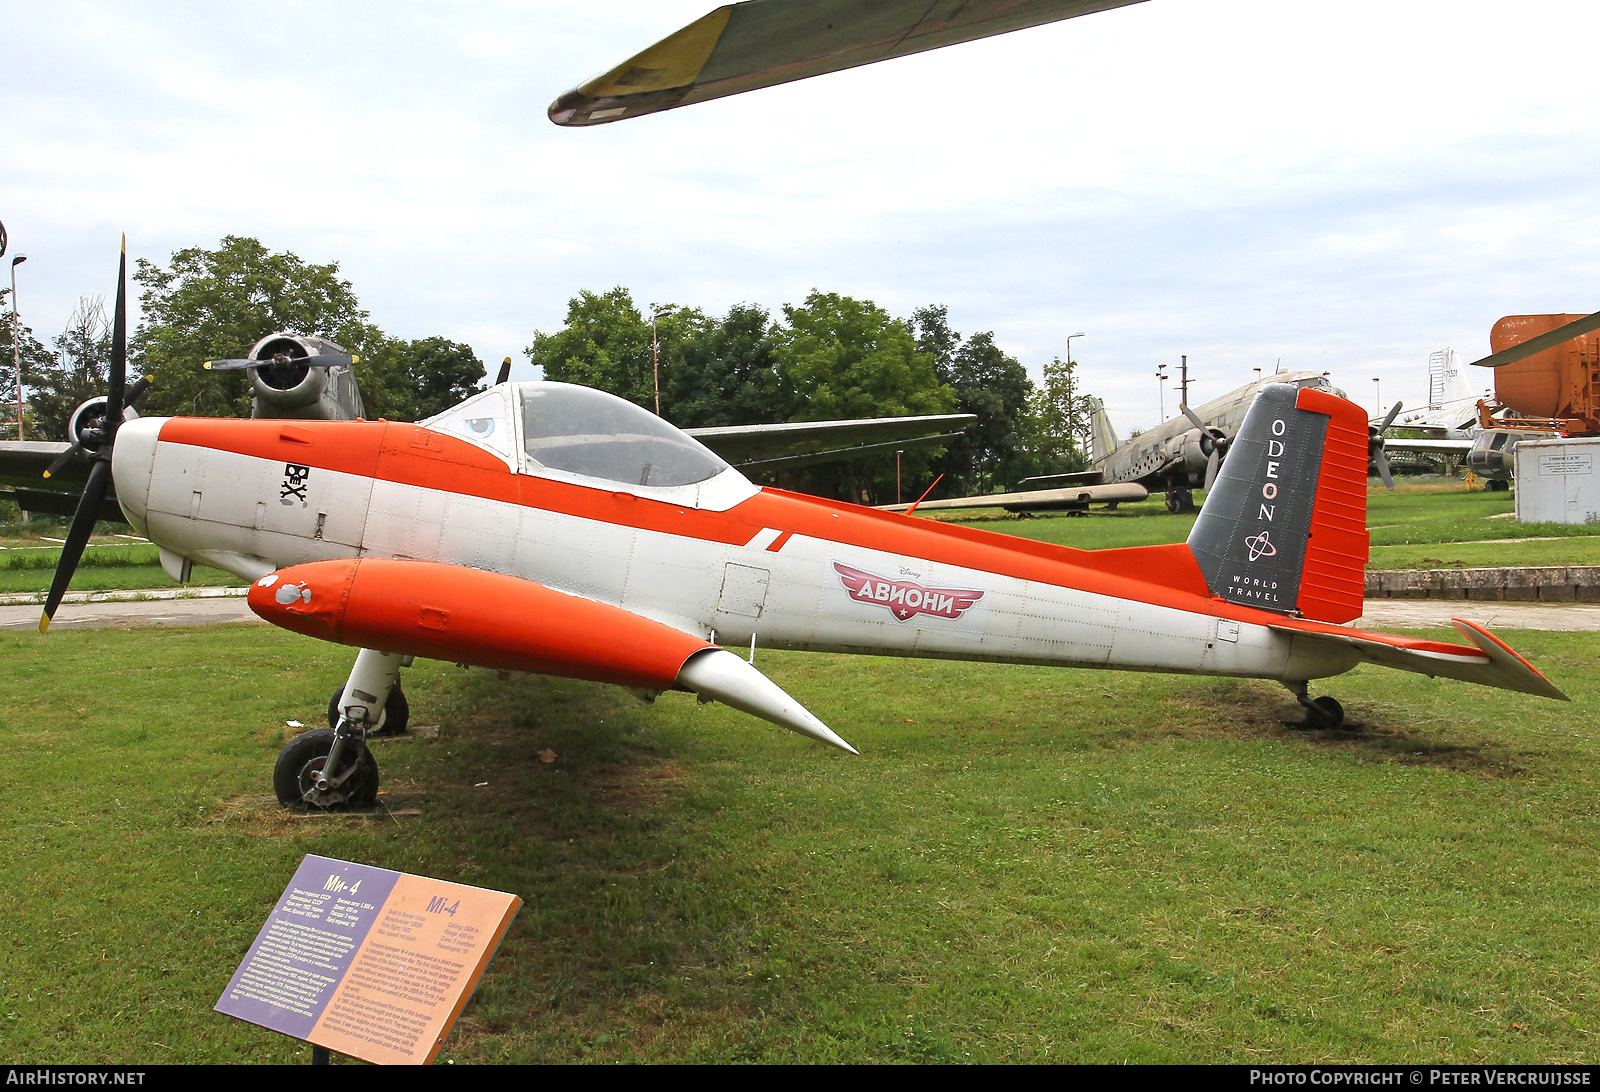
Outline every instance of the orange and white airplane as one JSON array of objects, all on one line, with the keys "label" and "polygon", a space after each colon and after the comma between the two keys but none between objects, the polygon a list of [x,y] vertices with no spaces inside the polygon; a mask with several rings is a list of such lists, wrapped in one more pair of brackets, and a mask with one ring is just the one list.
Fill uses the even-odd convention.
[{"label": "orange and white airplane", "polygon": [[[405,717],[398,676],[410,656],[610,682],[650,694],[674,688],[716,700],[849,751],[850,744],[724,644],[1272,679],[1294,692],[1313,727],[1342,723],[1338,701],[1308,695],[1308,683],[1368,663],[1565,700],[1563,694],[1513,651],[1473,622],[1455,620],[1470,644],[1450,644],[1346,628],[1361,613],[1369,430],[1362,408],[1325,391],[1270,384],[1255,397],[1187,543],[1090,553],[757,487],[700,442],[640,407],[596,390],[554,383],[501,383],[424,423],[124,418],[125,292],[119,281],[106,421],[82,449],[93,460],[40,625],[54,614],[111,484],[126,519],[158,545],[165,569],[180,579],[195,561],[251,578],[250,607],[276,625],[361,650],[330,712],[334,728],[306,733],[284,748],[273,776],[280,801],[318,806],[371,802],[379,780],[366,735]],[[761,0],[720,9],[555,102],[550,112],[558,124],[591,125],[1125,4],[1133,0],[883,0]]]},{"label": "orange and white airplane", "polygon": [[1274,679],[1294,692],[1314,727],[1338,726],[1343,712],[1332,697],[1309,698],[1307,684],[1366,662],[1560,699],[1565,695],[1479,625],[1457,619],[1464,646],[1346,628],[1362,603],[1368,425],[1362,408],[1324,391],[1272,384],[1259,392],[1187,544],[1098,551],[1075,550],[757,487],[699,442],[641,407],[597,390],[553,382],[501,383],[422,424],[371,422],[122,417],[125,297],[119,284],[107,424],[40,625],[48,626],[109,486],[130,523],[158,546],[164,566],[177,577],[198,561],[250,578],[249,606],[274,625],[360,649],[334,710],[335,727],[302,734],[279,755],[274,786],[284,804],[371,803],[379,775],[365,738],[395,714],[400,671],[412,656],[615,683],[647,693],[690,690],[853,753],[839,734],[723,644]]}]

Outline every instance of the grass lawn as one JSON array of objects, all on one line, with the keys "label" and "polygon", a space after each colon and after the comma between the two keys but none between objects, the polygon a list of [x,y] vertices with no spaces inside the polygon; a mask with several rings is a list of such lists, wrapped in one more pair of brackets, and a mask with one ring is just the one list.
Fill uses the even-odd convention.
[{"label": "grass lawn", "polygon": [[1313,688],[1340,697],[1360,731],[1310,735],[1283,728],[1294,704],[1276,684],[820,655],[759,653],[756,663],[864,752],[854,759],[728,709],[669,694],[648,707],[617,688],[420,664],[405,676],[415,725],[438,725],[437,736],[377,742],[385,792],[372,816],[291,816],[270,799],[270,770],[290,717],[317,726],[350,652],[261,626],[0,635],[5,815],[0,1043],[8,1062],[306,1062],[304,1046],[210,1010],[302,854],[315,853],[515,892],[527,901],[441,1061],[1088,1061],[1201,1062],[1598,1061],[1600,851],[1593,709],[1600,635],[1517,633],[1507,639],[1575,698],[1565,705],[1369,668]]}]

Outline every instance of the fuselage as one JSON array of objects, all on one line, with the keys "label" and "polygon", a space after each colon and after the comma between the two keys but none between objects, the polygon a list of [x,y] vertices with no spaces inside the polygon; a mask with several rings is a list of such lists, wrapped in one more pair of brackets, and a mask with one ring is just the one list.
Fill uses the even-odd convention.
[{"label": "fuselage", "polygon": [[517,399],[558,394],[559,384],[523,384],[485,394],[424,425],[377,422],[299,422],[145,418],[124,427],[118,438],[114,468],[118,498],[130,520],[168,555],[223,568],[252,579],[293,564],[350,557],[413,559],[501,573],[617,607],[723,644],[1304,680],[1340,673],[1357,661],[1267,627],[1284,616],[1211,596],[1189,549],[1182,545],[1099,552],[1074,550],[756,487],[671,426],[619,399],[603,435],[563,420],[557,439],[532,437],[534,416]]}]

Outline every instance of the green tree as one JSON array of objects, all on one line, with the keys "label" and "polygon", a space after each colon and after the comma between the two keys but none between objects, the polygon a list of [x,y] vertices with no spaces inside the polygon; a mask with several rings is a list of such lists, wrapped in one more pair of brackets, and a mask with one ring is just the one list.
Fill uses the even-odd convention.
[{"label": "green tree", "polygon": [[1079,392],[1075,362],[1055,359],[1043,369],[1043,383],[1030,396],[1024,425],[1026,472],[1032,474],[1066,473],[1081,469],[1088,464],[1084,454],[1089,426],[1089,416],[1084,396]]},{"label": "green tree", "polygon": [[[953,390],[938,379],[933,356],[919,351],[910,329],[875,304],[835,294],[813,291],[802,306],[784,306],[786,325],[780,332],[779,373],[796,405],[790,419],[800,421],[950,413],[957,399]],[[918,448],[906,452],[897,472],[895,455],[888,454],[814,468],[804,472],[805,486],[813,492],[876,502],[895,498],[897,478],[920,492],[930,479],[929,466],[939,449]]]},{"label": "green tree", "polygon": [[956,412],[973,413],[978,420],[951,443],[932,469],[947,476],[941,491],[953,495],[983,493],[1009,485],[1007,470],[1024,446],[1024,420],[1033,386],[1022,364],[995,345],[992,332],[979,333],[965,340],[949,327],[946,306],[923,307],[914,313],[910,324],[917,335],[917,347],[933,359],[938,378],[956,393]]},{"label": "green tree", "polygon": [[54,340],[55,354],[46,362],[41,362],[29,377],[31,416],[39,436],[52,440],[65,439],[69,416],[82,401],[106,393],[111,351],[111,322],[105,311],[103,297],[85,297],[79,299],[63,332]]},{"label": "green tree", "polygon": [[430,337],[416,340],[383,339],[364,361],[364,368],[378,374],[405,377],[405,387],[391,396],[396,409],[390,416],[405,420],[424,420],[448,409],[480,389],[487,376],[485,367],[469,346],[440,337]]},{"label": "green tree", "polygon": [[[20,361],[24,391],[34,387],[38,379],[54,362],[53,354],[34,335],[32,329],[24,323],[18,323],[15,356],[13,350],[11,311],[9,300],[10,288],[0,288],[0,378],[0,430],[0,439],[17,440],[17,417],[18,377],[14,365]],[[29,440],[60,440],[65,435],[43,433],[33,422],[33,411],[24,410],[23,438]]]},{"label": "green tree", "polygon": [[[735,304],[722,319],[674,324],[670,345],[663,329],[663,357],[671,359],[663,367],[663,415],[681,427],[702,427],[786,421],[794,409],[778,373],[778,336],[766,310],[749,304]],[[663,323],[677,315],[663,316]]]},{"label": "green tree", "polygon": [[[205,359],[241,357],[259,338],[277,331],[323,336],[364,357],[381,343],[382,335],[359,304],[351,284],[338,276],[338,263],[308,264],[291,252],[273,253],[255,239],[228,235],[214,251],[192,246],[175,252],[167,268],[139,258],[133,279],[141,288],[142,319],[130,342],[133,365],[156,380],[146,402],[148,412],[243,416],[250,412],[249,382],[242,371],[212,372],[201,369]],[[398,416],[396,402],[407,385],[402,377],[388,375],[380,368],[362,368],[360,383],[369,416]]]},{"label": "green tree", "polygon": [[584,290],[569,302],[565,327],[552,334],[536,332],[525,353],[547,380],[580,384],[605,390],[652,409],[654,405],[654,382],[651,358],[650,323],[641,316],[627,289],[618,286],[603,295]]}]

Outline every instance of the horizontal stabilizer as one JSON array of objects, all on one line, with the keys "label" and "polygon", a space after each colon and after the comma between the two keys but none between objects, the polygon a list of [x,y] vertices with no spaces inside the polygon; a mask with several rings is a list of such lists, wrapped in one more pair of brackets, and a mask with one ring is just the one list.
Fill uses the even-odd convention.
[{"label": "horizontal stabilizer", "polygon": [[1514,651],[1478,624],[1457,617],[1451,623],[1473,642],[1473,646],[1449,645],[1438,642],[1356,630],[1310,630],[1291,625],[1272,626],[1277,631],[1293,634],[1297,641],[1324,642],[1355,650],[1364,661],[1391,668],[1566,701],[1570,699]]}]

